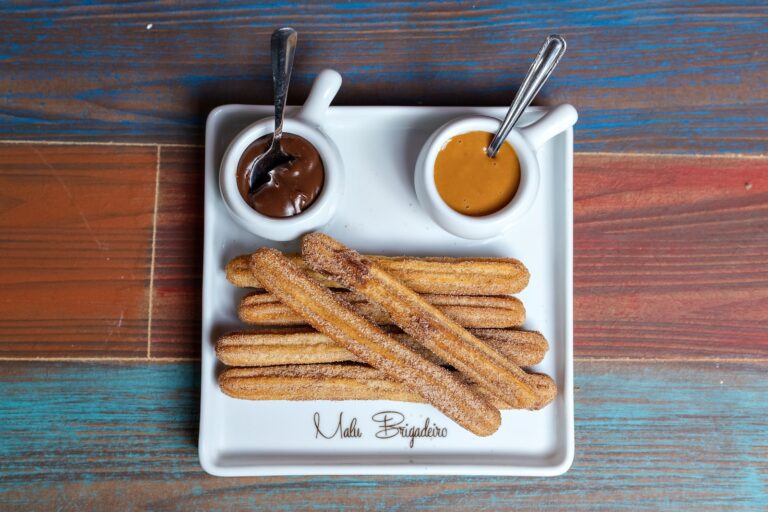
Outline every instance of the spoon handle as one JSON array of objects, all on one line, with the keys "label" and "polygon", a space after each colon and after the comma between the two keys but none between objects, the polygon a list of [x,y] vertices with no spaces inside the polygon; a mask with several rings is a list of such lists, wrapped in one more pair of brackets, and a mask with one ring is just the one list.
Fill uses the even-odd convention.
[{"label": "spoon handle", "polygon": [[295,30],[291,28],[282,28],[273,32],[271,39],[271,57],[273,81],[275,113],[275,123],[274,140],[279,141],[282,135],[283,121],[283,114],[286,103],[297,40],[297,34]]},{"label": "spoon handle", "polygon": [[560,35],[550,35],[546,39],[529,69],[498,131],[485,152],[493,159],[511,130],[515,125],[524,111],[529,106],[564,54],[566,49],[566,42]]}]

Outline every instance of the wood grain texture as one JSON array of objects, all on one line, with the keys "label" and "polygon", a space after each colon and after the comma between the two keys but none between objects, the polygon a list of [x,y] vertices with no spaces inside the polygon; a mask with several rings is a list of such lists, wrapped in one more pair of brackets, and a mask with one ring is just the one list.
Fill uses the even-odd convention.
[{"label": "wood grain texture", "polygon": [[576,367],[576,458],[573,468],[564,476],[553,478],[380,477],[216,478],[204,475],[197,464],[196,445],[199,370],[193,363],[151,365],[7,363],[0,365],[0,417],[0,499],[4,510],[61,509],[214,510],[340,510],[504,510],[687,510],[694,502],[697,510],[759,511],[768,507],[768,442],[765,437],[768,384],[765,364],[580,362]]},{"label": "wood grain texture", "polygon": [[203,150],[196,148],[163,148],[160,157],[161,165],[159,177],[153,296],[153,309],[151,333],[151,357],[198,357],[200,351],[203,242],[203,211],[204,173]]},{"label": "wood grain texture", "polygon": [[0,357],[144,356],[147,348],[147,305],[150,271],[156,160],[156,148],[107,146],[77,146],[0,144],[0,282]]},{"label": "wood grain texture", "polygon": [[578,156],[576,160],[574,260],[575,288],[575,339],[577,356],[663,358],[686,357],[768,357],[768,170],[768,159],[696,158],[674,158],[620,155],[608,156]]},{"label": "wood grain texture", "polygon": [[[575,341],[577,357],[698,358],[731,358],[768,357],[768,209],[768,158],[667,157],[640,155],[575,155]],[[199,350],[199,320],[201,213],[201,155],[198,149],[164,149],[161,169],[153,324],[153,355],[196,356]]]},{"label": "wood grain texture", "polygon": [[231,103],[271,103],[268,38],[274,28],[289,24],[299,30],[300,40],[289,101],[303,103],[313,77],[324,67],[338,68],[346,80],[336,103],[350,105],[376,104],[431,105],[507,105],[546,33],[559,32],[569,40],[568,54],[538,98],[542,105],[570,101],[580,110],[576,148],[581,151],[709,152],[764,153],[768,150],[768,54],[762,50],[768,33],[768,6],[754,0],[689,2],[659,1],[629,4],[568,0],[547,3],[531,1],[295,3],[282,1],[221,3],[208,1],[173,2],[89,3],[81,5],[14,2],[0,6],[0,87],[4,92],[0,138],[106,140],[201,143],[204,116],[216,105]]}]

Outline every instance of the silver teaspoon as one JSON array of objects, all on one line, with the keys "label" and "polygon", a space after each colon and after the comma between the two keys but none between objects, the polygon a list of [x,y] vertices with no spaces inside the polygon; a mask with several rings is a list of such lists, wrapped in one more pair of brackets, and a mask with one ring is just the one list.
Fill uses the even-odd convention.
[{"label": "silver teaspoon", "polygon": [[524,111],[529,106],[564,54],[566,49],[566,42],[560,35],[549,35],[546,39],[529,69],[498,131],[487,148],[486,153],[490,158],[494,158],[508,135],[515,125]]},{"label": "silver teaspoon", "polygon": [[251,167],[250,178],[250,192],[254,193],[270,180],[269,172],[293,158],[284,152],[280,144],[282,133],[284,112],[297,42],[297,32],[291,28],[282,28],[273,32],[271,39],[271,59],[273,83],[275,114],[275,130],[269,148],[255,160]]}]

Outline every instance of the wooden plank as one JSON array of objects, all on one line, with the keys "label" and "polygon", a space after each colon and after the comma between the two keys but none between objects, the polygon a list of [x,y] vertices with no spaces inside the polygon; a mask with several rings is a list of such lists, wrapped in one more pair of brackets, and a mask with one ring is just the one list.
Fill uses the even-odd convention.
[{"label": "wooden plank", "polygon": [[507,105],[543,38],[549,32],[561,32],[569,42],[568,54],[539,97],[540,104],[571,102],[582,112],[575,142],[579,151],[711,152],[764,153],[768,150],[768,54],[759,50],[768,33],[768,6],[752,1],[678,3],[673,1],[607,5],[596,0],[547,3],[535,1],[411,2],[305,3],[264,2],[254,5],[241,1],[223,4],[206,0],[177,5],[105,2],[74,5],[4,4],[0,10],[0,87],[4,92],[0,138],[106,140],[201,143],[204,117],[216,105],[231,103],[272,103],[267,38],[274,28],[291,23],[301,34],[290,97],[291,103],[303,102],[313,77],[324,67],[337,68],[346,79],[337,104],[467,105]]},{"label": "wooden plank", "polygon": [[768,357],[768,163],[768,159],[696,158],[674,158],[618,155],[610,156],[578,156],[576,161],[575,190],[575,337],[578,356],[663,358],[686,357]]},{"label": "wooden plank", "polygon": [[0,357],[121,356],[145,356],[147,348],[147,302],[149,286],[156,165],[156,149],[143,147],[0,144],[0,289]]},{"label": "wooden plank", "polygon": [[198,357],[200,352],[203,239],[203,188],[204,175],[203,152],[201,148],[166,148],[161,151],[161,168],[159,178],[152,321],[151,334],[151,357]]},{"label": "wooden plank", "polygon": [[[768,158],[665,157],[640,155],[575,155],[575,353],[580,357],[699,358],[743,358],[768,356],[768,222]],[[203,163],[198,149],[163,150],[158,221],[155,310],[153,317],[153,354],[169,356],[197,356],[199,348],[200,239],[201,185],[199,180]]]},{"label": "wooden plank", "polygon": [[583,510],[686,510],[693,502],[699,510],[761,510],[768,507],[768,445],[765,438],[765,418],[768,414],[766,364],[579,362],[576,367],[577,454],[573,468],[564,476],[553,478],[382,477],[323,477],[224,479],[203,475],[196,460],[196,440],[199,369],[192,363],[140,365],[36,363],[5,363],[0,366],[0,417],[0,497],[4,510],[121,508],[207,510],[254,508],[268,510],[321,509],[379,510],[383,509],[488,510],[516,509]]}]

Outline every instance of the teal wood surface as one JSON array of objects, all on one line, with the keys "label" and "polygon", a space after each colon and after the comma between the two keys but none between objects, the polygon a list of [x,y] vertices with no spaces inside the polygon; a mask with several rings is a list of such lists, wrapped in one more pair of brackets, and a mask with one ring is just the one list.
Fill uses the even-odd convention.
[{"label": "teal wood surface", "polygon": [[765,153],[768,149],[768,55],[764,50],[768,34],[768,5],[760,0],[622,3],[592,0],[421,2],[213,2],[209,0],[177,3],[127,2],[7,2],[0,6],[0,89],[4,91],[0,120],[0,139],[112,140],[200,144],[205,115],[216,105],[232,103],[271,104],[268,38],[274,28],[292,24],[299,32],[299,44],[289,101],[302,103],[314,76],[325,67],[337,68],[346,79],[336,103],[351,105],[508,105],[531,60],[547,33],[559,32],[569,41],[568,53],[538,98],[539,104],[573,103],[580,111],[575,150],[698,153]]},{"label": "teal wood surface", "polygon": [[145,365],[68,363],[3,363],[0,367],[0,465],[0,502],[4,510],[105,510],[109,509],[166,510],[288,510],[299,509],[332,510],[390,509],[469,510],[531,509],[564,510],[765,510],[768,504],[768,438],[765,431],[768,414],[768,364],[712,363],[661,363],[582,361],[576,364],[576,456],[573,468],[564,476],[550,479],[438,477],[325,477],[225,479],[203,475],[197,463],[196,447],[199,373],[197,363],[149,364]]}]

